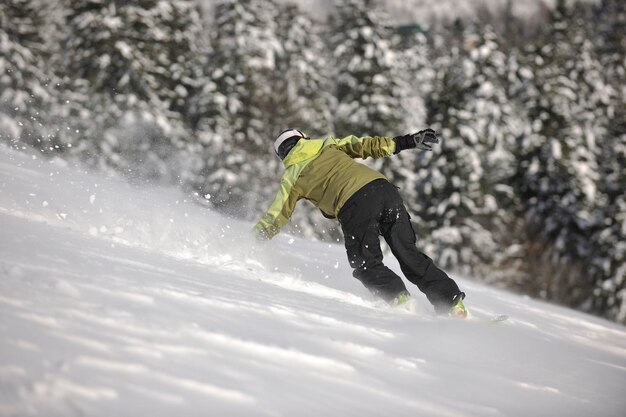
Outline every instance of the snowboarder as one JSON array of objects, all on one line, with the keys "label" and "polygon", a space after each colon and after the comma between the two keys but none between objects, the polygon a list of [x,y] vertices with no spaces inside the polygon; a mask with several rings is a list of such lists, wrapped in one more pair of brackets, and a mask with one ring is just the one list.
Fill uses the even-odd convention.
[{"label": "snowboarder", "polygon": [[394,155],[403,150],[413,148],[430,151],[438,139],[434,130],[428,129],[412,134],[394,137],[362,137],[350,136],[343,138],[311,139],[297,129],[286,129],[275,138],[274,149],[286,168],[281,180],[280,189],[269,209],[253,229],[260,239],[271,239],[288,222],[299,199],[304,198],[312,202],[328,218],[337,218],[341,226],[350,265],[354,268],[353,276],[360,280],[373,294],[394,305],[406,302],[410,296],[401,278],[383,264],[379,236],[383,236],[397,259],[406,278],[413,283],[425,294],[437,313],[463,317],[468,316],[463,301],[465,295],[448,275],[434,264],[432,260],[416,248],[416,239],[407,210],[397,189],[381,173],[353,160],[353,158],[378,158]]}]

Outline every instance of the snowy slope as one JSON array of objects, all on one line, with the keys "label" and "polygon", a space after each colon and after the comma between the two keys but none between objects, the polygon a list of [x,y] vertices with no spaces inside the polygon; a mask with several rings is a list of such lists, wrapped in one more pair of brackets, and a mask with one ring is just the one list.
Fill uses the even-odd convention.
[{"label": "snowy slope", "polygon": [[174,190],[138,188],[64,166],[61,161],[50,162],[0,148],[0,416],[390,416],[623,416],[626,409],[626,328],[610,322],[496,290],[459,278],[475,316],[503,313],[511,316],[510,321],[494,326],[478,319],[467,321],[433,317],[425,299],[419,295],[409,308],[388,308],[372,300],[350,273],[342,247],[281,236],[264,246],[256,246],[247,232],[252,225],[226,219],[206,210]]}]

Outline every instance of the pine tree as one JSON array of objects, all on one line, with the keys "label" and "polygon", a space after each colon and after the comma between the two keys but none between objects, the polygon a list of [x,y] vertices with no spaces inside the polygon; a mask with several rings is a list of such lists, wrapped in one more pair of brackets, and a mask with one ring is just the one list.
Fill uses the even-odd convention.
[{"label": "pine tree", "polygon": [[276,126],[272,116],[276,110],[273,98],[277,56],[282,53],[282,46],[277,34],[278,6],[272,1],[248,0],[230,0],[216,5],[212,43],[212,54],[209,59],[212,83],[204,88],[195,99],[197,126],[205,144],[204,165],[195,185],[204,193],[212,196],[211,200],[219,208],[232,214],[251,218],[273,195],[278,171],[278,161],[271,150],[272,139],[280,128]]},{"label": "pine tree", "polygon": [[418,176],[423,180],[418,185],[417,228],[419,234],[428,238],[427,251],[438,257],[440,265],[458,269],[464,272],[484,272],[485,267],[492,266],[502,249],[501,244],[509,220],[505,212],[513,191],[505,183],[511,173],[510,166],[513,160],[510,150],[522,125],[508,96],[507,81],[509,62],[495,33],[487,27],[481,30],[471,27],[455,33],[451,28],[432,41],[435,46],[442,44],[441,36],[454,41],[444,54],[436,54],[434,66],[438,70],[433,81],[433,91],[428,97],[429,119],[440,132],[442,141],[436,152],[420,154]]},{"label": "pine tree", "polygon": [[281,11],[278,28],[279,39],[282,45],[281,53],[277,55],[277,66],[274,74],[275,80],[274,98],[277,110],[276,125],[286,127],[293,126],[301,129],[312,137],[321,137],[333,132],[333,116],[336,105],[332,90],[330,57],[326,49],[319,30],[309,16],[301,11],[294,5],[285,5]]},{"label": "pine tree", "polygon": [[11,143],[15,146],[24,143],[43,149],[52,146],[48,141],[48,135],[43,116],[47,113],[52,99],[50,95],[49,80],[45,64],[47,56],[45,39],[42,30],[45,25],[45,19],[37,3],[32,0],[9,0],[0,4],[0,139]]},{"label": "pine tree", "polygon": [[[517,69],[513,53],[506,48],[504,42],[490,26],[481,26],[470,29],[473,33],[465,38],[465,54],[461,64],[466,82],[465,97],[460,106],[453,106],[455,126],[451,128],[451,134],[460,136],[464,142],[465,146],[472,147],[478,152],[481,173],[476,194],[466,196],[474,201],[477,210],[469,221],[477,222],[472,228],[465,230],[480,230],[479,239],[473,239],[474,231],[468,237],[469,247],[474,248],[479,265],[491,268],[507,262],[507,246],[515,242],[510,233],[511,227],[515,220],[514,211],[517,201],[514,190],[510,185],[510,179],[515,173],[515,159],[513,152],[519,142],[527,133],[528,121],[521,106],[515,102],[510,86]],[[489,247],[490,254],[485,251],[485,246]]]},{"label": "pine tree", "polygon": [[[601,59],[604,72],[614,87],[623,87],[626,83],[626,4],[620,0],[602,0],[595,13],[587,21],[592,36],[590,36]],[[623,99],[625,93],[623,88],[616,88]]]},{"label": "pine tree", "polygon": [[[527,265],[536,294],[576,306],[584,304],[592,292],[593,280],[589,279],[588,268],[593,247],[589,239],[597,221],[594,208],[597,196],[598,166],[597,160],[598,142],[606,133],[607,121],[603,93],[606,87],[601,75],[602,70],[584,31],[584,16],[567,8],[564,1],[558,2],[545,42],[527,52],[532,61],[528,65],[533,71],[533,81],[529,88],[526,103],[532,123],[532,132],[523,142],[516,156],[520,162],[515,181],[524,202],[524,213],[528,243],[526,256],[536,261]],[[538,280],[536,276],[543,276],[544,280]]]},{"label": "pine tree", "polygon": [[626,323],[626,192],[624,188],[626,179],[626,124],[622,124],[619,132],[610,132],[600,146],[601,150],[599,156],[599,173],[597,202],[595,215],[598,221],[590,240],[594,246],[590,257],[591,263],[590,274],[594,280],[594,286],[589,303],[583,307],[593,312],[604,315],[610,318]]},{"label": "pine tree", "polygon": [[199,49],[202,31],[199,13],[193,1],[181,0],[170,2],[159,0],[146,0],[135,2],[125,2],[102,0],[78,0],[67,3],[68,13],[66,17],[69,30],[65,45],[68,53],[65,57],[66,68],[74,77],[88,80],[93,91],[116,97],[116,102],[126,104],[139,101],[166,106],[166,110],[181,111],[185,108],[187,95],[195,86],[195,72],[191,66]]},{"label": "pine tree", "polygon": [[336,132],[341,137],[349,134],[364,135],[389,135],[393,132],[403,132],[406,128],[405,123],[406,115],[403,108],[397,68],[397,59],[391,44],[392,33],[385,20],[385,16],[372,0],[342,0],[337,3],[330,21],[330,40],[336,71],[336,95],[338,106],[335,122]]},{"label": "pine tree", "polygon": [[412,24],[396,29],[396,34],[393,38],[393,47],[397,59],[398,79],[402,93],[402,101],[405,117],[404,124],[407,131],[413,132],[424,128],[427,115],[427,111],[424,98],[429,96],[432,91],[432,81],[435,75],[435,69],[430,62],[431,53],[427,38],[422,27],[416,24]]},{"label": "pine tree", "polygon": [[196,59],[202,38],[199,11],[192,0],[147,0],[136,2],[123,2],[103,0],[77,0],[67,2],[66,31],[62,61],[64,74],[65,106],[59,110],[59,119],[67,123],[75,138],[68,134],[65,140],[76,142],[76,149],[93,164],[110,166],[130,177],[148,177],[152,178],[173,177],[175,169],[167,165],[175,162],[179,152],[194,144],[190,141],[180,112],[185,111],[189,95],[196,86],[197,70]]},{"label": "pine tree", "polygon": [[617,0],[605,0],[598,6],[597,13],[592,20],[595,24],[590,25],[593,42],[601,62],[600,71],[594,73],[595,84],[605,76],[610,88],[604,88],[600,97],[605,100],[605,116],[608,120],[606,135],[598,139],[598,166],[599,170],[595,214],[598,221],[590,240],[594,246],[591,273],[595,280],[595,286],[592,299],[587,308],[592,311],[626,323],[626,187],[626,122],[626,110],[624,106],[626,99],[626,20],[626,4]]},{"label": "pine tree", "polygon": [[[416,132],[428,127],[424,97],[428,97],[432,91],[432,81],[434,77],[434,70],[430,62],[430,52],[426,37],[418,25],[409,25],[401,27],[393,38],[392,45],[397,58],[398,82],[402,97],[400,98],[404,116],[404,132],[399,125],[393,136]],[[417,193],[418,183],[422,179],[414,173],[418,168],[418,152],[403,152],[391,158],[386,158],[377,165],[391,181],[398,186],[405,202],[411,211],[420,207],[416,203],[420,197]]]}]

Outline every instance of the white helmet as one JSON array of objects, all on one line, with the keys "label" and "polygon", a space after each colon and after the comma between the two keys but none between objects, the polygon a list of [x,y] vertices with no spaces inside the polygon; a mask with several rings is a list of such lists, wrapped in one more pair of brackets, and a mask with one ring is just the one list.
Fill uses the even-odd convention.
[{"label": "white helmet", "polygon": [[277,155],[281,160],[284,159],[289,152],[293,147],[298,140],[302,138],[307,138],[304,133],[297,129],[293,129],[289,128],[281,132],[277,137],[274,143],[274,148]]}]

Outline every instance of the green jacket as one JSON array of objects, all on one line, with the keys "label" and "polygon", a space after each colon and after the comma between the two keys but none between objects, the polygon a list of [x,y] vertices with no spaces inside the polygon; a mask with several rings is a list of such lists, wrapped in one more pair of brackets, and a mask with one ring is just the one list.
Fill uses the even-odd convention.
[{"label": "green jacket", "polygon": [[396,149],[395,141],[388,137],[363,137],[349,136],[343,139],[328,138],[324,139],[300,140],[283,161],[286,168],[281,180],[279,191],[267,212],[255,226],[254,231],[258,234],[272,239],[289,220],[298,200],[305,198],[319,208],[326,217],[336,218],[346,201],[357,191],[370,182],[379,178],[386,179],[384,175],[360,163],[354,161],[353,158],[378,158],[392,155]]}]

